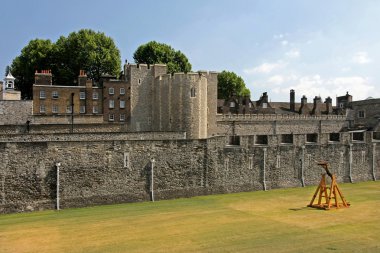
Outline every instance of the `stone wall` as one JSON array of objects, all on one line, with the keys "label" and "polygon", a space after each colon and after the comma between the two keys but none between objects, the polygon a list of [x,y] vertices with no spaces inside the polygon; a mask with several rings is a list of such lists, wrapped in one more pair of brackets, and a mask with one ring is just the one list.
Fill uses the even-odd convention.
[{"label": "stone wall", "polygon": [[240,145],[228,146],[228,136],[223,136],[200,140],[186,140],[176,136],[169,140],[167,135],[155,139],[151,136],[146,140],[133,139],[122,135],[109,133],[102,136],[89,134],[65,135],[20,135],[16,137],[3,136],[0,141],[0,213],[55,208],[56,194],[56,163],[60,161],[60,204],[62,208],[75,207],[99,204],[144,201],[150,201],[151,158],[155,158],[154,169],[154,192],[156,200],[211,194],[269,189],[284,187],[295,187],[318,184],[323,169],[314,162],[322,159],[330,161],[332,172],[336,174],[339,182],[372,180],[380,175],[380,143],[373,141],[370,133],[361,141],[351,142],[350,133],[341,133],[340,142],[328,142],[328,134],[320,134],[317,143],[305,143],[305,134],[294,135],[292,144],[284,144],[280,142],[281,135],[268,135],[267,144],[256,144],[254,135],[240,136]]},{"label": "stone wall", "polygon": [[10,125],[25,124],[28,120],[30,121],[32,120],[32,116],[33,101],[29,100],[13,101],[0,100],[0,125]]}]

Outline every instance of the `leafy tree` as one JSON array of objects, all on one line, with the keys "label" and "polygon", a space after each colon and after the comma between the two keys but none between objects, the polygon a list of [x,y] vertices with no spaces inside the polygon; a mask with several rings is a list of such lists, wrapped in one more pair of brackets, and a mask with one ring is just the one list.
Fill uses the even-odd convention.
[{"label": "leafy tree", "polygon": [[244,80],[239,76],[234,73],[235,72],[222,71],[218,76],[218,98],[223,99],[227,99],[233,95],[234,94],[238,95],[239,96],[248,96],[250,95],[250,91],[246,86]]},{"label": "leafy tree", "polygon": [[192,67],[188,59],[181,51],[177,51],[167,44],[159,43],[155,41],[151,41],[138,47],[138,48],[134,53],[133,57],[136,63],[154,64],[157,63],[167,64],[168,68],[168,73],[183,72],[190,72]]},{"label": "leafy tree", "polygon": [[95,81],[99,81],[101,75],[107,73],[115,76],[119,74],[121,68],[120,53],[112,38],[108,37],[103,33],[94,31],[87,29],[83,29],[79,31],[70,33],[68,38],[61,36],[56,43],[56,47],[55,54],[56,58],[54,62],[57,65],[53,67],[53,74],[56,74],[56,83],[61,84],[71,84],[76,80],[80,70],[85,70],[89,78]]},{"label": "leafy tree", "polygon": [[40,69],[49,69],[51,65],[52,54],[54,45],[50,40],[35,39],[30,41],[28,45],[21,50],[21,54],[14,59],[11,67],[12,71],[12,75],[16,78],[15,83],[16,88],[20,90],[23,98],[32,98],[32,86],[34,82],[34,76],[35,70]]},{"label": "leafy tree", "polygon": [[16,79],[15,85],[22,93],[23,98],[32,98],[32,86],[34,82],[34,74],[36,70],[51,69],[53,76],[53,82],[58,85],[72,85],[76,81],[80,70],[85,70],[89,78],[98,81],[103,73],[118,75],[121,68],[120,53],[112,38],[108,37],[103,33],[85,29],[79,31],[70,33],[68,37],[61,36],[55,44],[48,40],[36,39],[29,42],[29,44],[22,49],[21,54],[14,59],[12,65],[12,73]]}]

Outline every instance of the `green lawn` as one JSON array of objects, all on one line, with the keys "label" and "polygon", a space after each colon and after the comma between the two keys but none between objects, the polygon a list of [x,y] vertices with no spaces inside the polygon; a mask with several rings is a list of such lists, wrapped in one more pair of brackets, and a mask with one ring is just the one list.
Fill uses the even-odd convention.
[{"label": "green lawn", "polygon": [[164,201],[114,205],[86,208],[5,215],[0,215],[0,252],[380,252],[380,182],[366,182],[351,184],[341,184],[340,188],[351,205],[348,209],[325,211],[305,207],[309,202],[316,187],[299,188],[199,197]]}]

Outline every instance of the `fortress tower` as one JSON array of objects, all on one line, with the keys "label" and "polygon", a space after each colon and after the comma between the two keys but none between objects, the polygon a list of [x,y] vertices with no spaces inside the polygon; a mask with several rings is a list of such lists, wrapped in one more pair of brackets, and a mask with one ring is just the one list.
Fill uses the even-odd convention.
[{"label": "fortress tower", "polygon": [[136,65],[129,64],[125,66],[125,78],[131,85],[131,116],[128,128],[132,131],[185,131],[188,138],[208,138],[208,128],[211,128],[216,123],[217,95],[217,73],[209,73],[206,71],[202,71],[195,73],[184,73],[166,74],[167,70],[166,65],[161,65],[157,64],[149,66],[144,64]]}]

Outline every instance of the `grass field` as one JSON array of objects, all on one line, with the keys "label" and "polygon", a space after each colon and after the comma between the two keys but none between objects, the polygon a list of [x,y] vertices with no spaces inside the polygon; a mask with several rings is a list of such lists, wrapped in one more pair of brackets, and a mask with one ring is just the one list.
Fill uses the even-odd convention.
[{"label": "grass field", "polygon": [[5,215],[0,215],[0,252],[380,252],[380,182],[365,182],[352,184],[341,184],[340,188],[351,205],[348,209],[325,211],[305,207],[311,199],[315,187],[273,190],[266,192],[255,192],[197,197],[189,199],[114,205],[86,208]]}]

